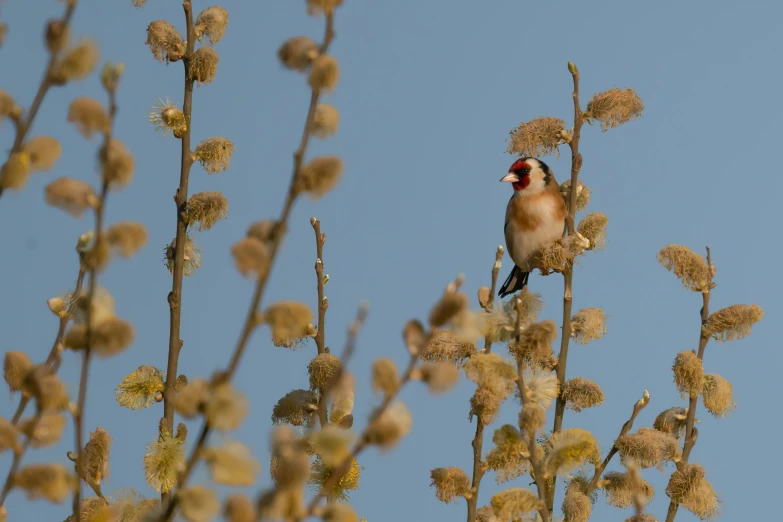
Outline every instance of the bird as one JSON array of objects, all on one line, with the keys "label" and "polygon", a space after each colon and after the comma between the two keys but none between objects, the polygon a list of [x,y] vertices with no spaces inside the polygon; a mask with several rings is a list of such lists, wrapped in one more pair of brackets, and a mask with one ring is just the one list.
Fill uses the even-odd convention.
[{"label": "bird", "polygon": [[544,245],[563,236],[565,231],[566,205],[551,169],[541,160],[530,157],[523,157],[514,162],[505,176],[500,179],[501,182],[511,182],[514,192],[507,206],[504,230],[507,251],[515,265],[497,294],[502,298],[523,289],[527,285],[530,272],[539,266],[538,253]]}]

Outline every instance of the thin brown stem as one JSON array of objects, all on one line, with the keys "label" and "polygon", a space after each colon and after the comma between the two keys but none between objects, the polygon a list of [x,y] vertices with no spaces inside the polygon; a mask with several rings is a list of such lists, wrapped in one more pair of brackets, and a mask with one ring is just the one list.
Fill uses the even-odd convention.
[{"label": "thin brown stem", "polygon": [[[167,298],[170,312],[170,324],[166,379],[164,393],[164,417],[169,429],[173,430],[175,409],[174,404],[179,357],[183,342],[180,337],[181,331],[182,296],[185,256],[188,225],[185,218],[188,195],[189,174],[193,163],[191,148],[193,91],[194,80],[190,76],[190,57],[193,53],[196,39],[191,0],[184,0],[182,5],[184,10],[187,30],[187,39],[185,55],[182,60],[184,67],[184,84],[183,111],[186,123],[186,128],[181,140],[180,179],[174,198],[176,214],[176,232],[174,252],[174,262],[172,272],[172,288]],[[161,497],[163,501],[167,500],[169,493],[162,493]]]},{"label": "thin brown stem", "polygon": [[[12,464],[10,468],[3,486],[2,492],[0,494],[0,507],[4,506],[4,503],[12,487],[14,478],[20,467],[22,459],[32,442],[32,433],[35,429],[35,425],[34,425],[29,436],[28,436],[20,449],[14,453]],[[34,421],[36,425],[40,418],[40,414],[39,413]]]},{"label": "thin brown stem", "polygon": [[[20,152],[24,144],[26,138],[39,111],[46,95],[51,87],[54,85],[52,81],[52,73],[59,55],[59,51],[49,52],[49,58],[42,78],[33,101],[27,113],[18,118],[13,119],[16,126],[15,138],[11,149],[9,155]],[[71,0],[66,3],[65,13],[60,21],[62,23],[63,31],[68,31],[78,0]],[[4,188],[0,185],[0,196],[2,196]]]},{"label": "thin brown stem", "polygon": [[[74,413],[76,466],[78,471],[84,468],[83,434],[84,416],[86,401],[90,359],[92,354],[93,336],[93,326],[92,308],[97,286],[97,268],[94,261],[89,270],[88,290],[84,307],[86,329],[85,336],[85,344],[81,367],[77,407]],[[102,177],[99,203],[95,210],[95,232],[93,248],[100,248],[103,238],[104,214],[109,188],[108,180],[105,175]],[[105,133],[100,158],[106,157],[112,138],[113,127],[117,114],[116,90],[108,90],[109,100],[109,127]],[[75,520],[81,520],[81,481],[80,479],[73,496],[73,512]]]},{"label": "thin brown stem", "polygon": [[[319,220],[313,217],[311,223],[315,234],[316,248],[316,254],[315,271],[317,279],[317,297],[318,319],[317,332],[315,338],[318,355],[325,353],[326,349],[325,344],[325,321],[326,311],[328,307],[328,301],[325,296],[324,289],[325,282],[324,279],[323,248],[326,236],[321,232]],[[329,424],[325,401],[324,399],[319,401],[318,415],[320,424],[322,428]],[[319,388],[319,393],[323,399],[325,390]]]},{"label": "thin brown stem", "polygon": [[[473,451],[473,464],[471,490],[472,495],[466,499],[467,507],[467,522],[475,522],[476,516],[480,484],[485,472],[484,464],[481,457],[483,452],[484,424],[480,416],[476,416],[477,421],[476,432],[471,444]],[[494,305],[494,297],[498,277],[501,266],[501,262],[503,255],[503,250],[499,247],[496,252],[495,261],[491,273],[491,285],[489,293],[488,301],[485,305],[486,310],[491,310]],[[485,338],[483,353],[490,353],[492,345],[491,336],[487,335]]]},{"label": "thin brown stem", "polygon": [[[614,444],[603,461],[595,470],[592,478],[585,492],[586,495],[589,495],[595,490],[602,475],[612,458],[618,451],[618,447]],[[634,421],[638,415],[649,403],[649,394],[645,391],[644,397],[634,404],[633,410],[629,420],[624,423],[616,440],[624,436],[632,429]]]},{"label": "thin brown stem", "polygon": [[[583,120],[579,96],[579,72],[576,66],[569,62],[569,70],[572,76],[573,84],[574,127],[569,145],[571,152],[571,187],[566,224],[568,235],[575,234],[575,221],[578,177],[582,164],[582,156],[579,150],[579,145]],[[556,370],[561,391],[566,378],[567,359],[570,339],[572,331],[571,322],[573,295],[573,266],[568,266],[563,272],[564,284],[561,343]],[[564,414],[566,404],[560,395],[556,401],[553,433],[559,432],[562,428]],[[552,479],[551,489],[547,492],[547,507],[551,513],[554,505],[554,496],[557,479],[556,474]]]},{"label": "thin brown stem", "polygon": [[[544,476],[539,456],[537,449],[536,434],[535,430],[527,433],[528,437],[529,460],[531,465],[533,478],[536,485],[540,506],[539,512],[542,522],[550,522],[551,518],[551,510],[547,505],[547,482]],[[518,388],[522,404],[523,410],[529,399],[525,391],[523,371],[524,369],[522,364],[518,364],[516,384]],[[516,306],[517,316],[515,330],[515,336],[517,345],[521,343],[522,324],[521,326],[522,308],[522,304],[521,299],[517,298],[515,302]]]},{"label": "thin brown stem", "polygon": [[[688,464],[690,454],[698,438],[698,431],[695,426],[695,418],[699,395],[691,393],[689,397],[689,406],[686,418],[685,436],[683,444],[683,450],[681,459],[677,464],[677,468],[681,469]],[[710,248],[706,246],[707,259],[707,263],[710,269],[710,280],[706,291],[702,291],[702,297],[703,303],[700,312],[700,332],[697,356],[702,362],[706,347],[711,337],[705,327],[709,316],[709,308],[711,289],[713,286],[713,274]],[[671,499],[667,513],[666,522],[674,522],[679,505]]]},{"label": "thin brown stem", "polygon": [[[320,95],[318,91],[312,91],[309,109],[299,147],[294,154],[294,162],[287,195],[269,248],[270,266],[259,278],[245,320],[239,339],[232,354],[230,361],[222,376],[227,382],[232,379],[247,346],[253,331],[259,323],[258,317],[260,304],[286,230],[288,220],[298,194],[296,188],[297,179],[302,166],[303,159],[312,133],[315,111]],[[178,489],[184,486],[190,477],[208,437],[211,429],[205,418],[199,438],[188,459],[185,470],[177,486]],[[321,55],[326,53],[334,36],[333,25],[333,13],[328,13],[326,17],[325,37],[320,49]],[[176,493],[168,499],[167,507],[163,515],[159,518],[159,522],[167,522],[171,520],[177,505]]]},{"label": "thin brown stem", "polygon": [[[361,435],[358,441],[352,449],[350,453],[334,470],[315,496],[311,500],[307,507],[307,514],[301,520],[313,515],[321,499],[325,497],[344,476],[348,472],[360,453],[370,445],[367,435],[372,425],[370,422]],[[408,365],[400,380],[400,384],[393,393],[386,395],[380,406],[375,411],[373,415],[376,418],[380,417],[386,410],[394,399],[398,396],[403,387],[410,381],[419,359],[418,355],[413,354],[410,358]]]}]

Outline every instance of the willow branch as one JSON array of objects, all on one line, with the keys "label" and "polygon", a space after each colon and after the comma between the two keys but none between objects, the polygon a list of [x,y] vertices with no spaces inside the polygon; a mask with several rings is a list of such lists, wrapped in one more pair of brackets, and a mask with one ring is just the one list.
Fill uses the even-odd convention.
[{"label": "willow branch", "polygon": [[[233,377],[250,339],[252,333],[259,322],[259,307],[286,231],[287,223],[297,196],[296,183],[301,169],[304,156],[312,133],[315,111],[320,95],[320,91],[313,91],[307,116],[299,147],[294,154],[294,163],[287,196],[269,247],[270,264],[268,270],[259,276],[256,286],[239,339],[232,354],[231,359],[222,376],[226,382],[230,381]],[[189,479],[202,452],[211,429],[205,418],[200,432],[198,442],[194,447],[187,461],[185,470],[177,486],[177,491],[185,485]],[[326,26],[324,40],[320,48],[320,53],[325,55],[334,36],[333,25],[333,14],[329,12],[326,16]],[[171,520],[178,502],[176,494],[170,498],[164,514],[159,518],[159,522],[167,522]]]},{"label": "willow branch", "polygon": [[[46,68],[33,101],[29,109],[25,115],[10,117],[16,126],[15,138],[11,149],[8,156],[21,151],[24,145],[25,140],[37,115],[47,93],[54,84],[52,80],[52,74],[60,51],[50,51]],[[69,31],[71,20],[79,0],[68,0],[64,14],[60,22],[62,25],[62,31],[65,32]],[[0,185],[0,196],[2,196],[4,189]]]},{"label": "willow branch", "polygon": [[[302,518],[297,520],[303,520],[313,515],[315,512],[321,499],[325,497],[345,475],[353,465],[353,461],[357,459],[360,453],[369,446],[368,437],[369,430],[372,426],[372,420],[360,436],[358,441],[354,446],[351,451],[336,468],[307,506],[306,515]],[[410,382],[414,371],[419,360],[418,354],[412,354],[407,367],[400,381],[400,384],[397,388],[394,393],[386,395],[382,403],[374,413],[374,418],[380,418],[405,385]]]},{"label": "willow branch", "polygon": [[[540,505],[539,512],[542,522],[550,522],[551,518],[550,514],[551,510],[547,505],[547,495],[546,480],[543,473],[537,449],[536,434],[535,429],[528,434],[528,439],[527,443],[529,452],[529,459],[533,473],[533,478],[536,485]],[[523,409],[529,400],[524,387],[523,365],[518,363],[516,384],[519,391]],[[521,325],[522,309],[522,304],[521,299],[516,298],[515,302],[517,314],[515,329],[515,334],[517,346],[521,343],[522,323]]]},{"label": "willow branch", "polygon": [[40,419],[42,413],[38,412],[36,416],[29,436],[27,436],[22,446],[19,450],[14,452],[13,460],[2,489],[0,496],[0,507],[4,506],[4,503],[13,485],[13,480],[19,469],[22,459],[32,442],[32,435],[35,430],[36,426]]},{"label": "willow branch", "polygon": [[[595,470],[592,478],[585,491],[585,495],[589,495],[597,488],[600,478],[611,460],[620,449],[614,444],[603,461]],[[629,420],[624,423],[616,440],[624,436],[632,429],[634,421],[638,415],[649,403],[649,395],[645,389],[644,397],[634,404],[633,410]]]},{"label": "willow branch", "polygon": [[[184,86],[183,109],[186,124],[186,128],[181,140],[180,181],[174,199],[176,210],[176,232],[174,254],[174,265],[172,271],[172,289],[167,297],[170,314],[170,324],[166,379],[164,393],[164,418],[169,429],[173,431],[175,410],[174,405],[179,357],[183,342],[180,338],[181,329],[182,293],[187,232],[187,224],[185,217],[188,194],[189,175],[193,161],[191,149],[193,88],[194,82],[190,74],[190,58],[193,54],[196,39],[191,0],[183,0],[183,6],[187,30],[187,39],[185,55],[182,60],[184,67]],[[161,499],[165,501],[169,493],[161,493]]]},{"label": "willow branch", "polygon": [[[323,248],[326,236],[321,232],[319,220],[314,217],[310,220],[315,234],[316,248],[316,252],[317,256],[315,264],[315,271],[317,279],[318,313],[318,319],[317,332],[315,338],[316,347],[319,355],[326,352],[325,341],[325,321],[326,311],[328,307],[328,301],[324,293],[324,289],[325,283],[324,279]],[[319,401],[318,413],[319,421],[322,428],[329,424],[325,401],[323,397],[326,390],[322,389],[318,391],[323,399]]]},{"label": "willow branch", "polygon": [[[45,363],[51,367],[53,373],[57,372],[61,363],[62,342],[66,328],[72,316],[70,312],[66,315],[59,318],[59,324],[57,333],[51,349]],[[12,420],[12,425],[17,425],[26,408],[30,401],[29,396],[21,395],[19,404]],[[84,266],[80,262],[80,267],[73,296],[74,300],[80,294],[86,270]]]},{"label": "willow branch", "polygon": [[[698,431],[695,427],[695,417],[699,394],[690,393],[689,400],[689,407],[686,419],[685,435],[681,460],[677,464],[677,468],[681,469],[688,464],[689,457],[698,437]],[[702,292],[702,298],[703,302],[700,314],[700,332],[697,356],[700,361],[702,361],[706,347],[711,337],[705,327],[709,316],[710,289],[713,287],[713,277],[711,255],[709,247],[706,247],[707,259],[707,263],[710,270],[710,280],[706,290]],[[679,505],[673,500],[671,500],[667,512],[666,522],[673,522],[676,516]]]},{"label": "willow branch", "polygon": [[[571,182],[570,199],[566,221],[568,236],[573,235],[575,231],[575,221],[578,177],[582,164],[582,158],[579,147],[583,118],[579,98],[579,71],[575,65],[569,62],[569,70],[572,76],[573,83],[574,127],[571,140],[569,144],[571,152]],[[566,372],[568,352],[571,333],[573,266],[567,266],[563,272],[564,286],[561,343],[556,370],[561,391],[566,378]],[[553,433],[557,433],[562,429],[563,419],[566,403],[562,396],[558,396],[556,403]],[[554,492],[557,479],[556,474],[552,481],[552,487],[547,493],[547,505],[551,513],[554,505]]]},{"label": "willow branch", "polygon": [[[85,342],[81,367],[77,407],[74,413],[75,437],[75,449],[77,470],[84,469],[83,433],[84,415],[86,401],[89,366],[92,352],[93,336],[92,306],[97,286],[97,268],[93,262],[89,269],[89,277],[85,308],[85,321],[86,325]],[[101,248],[104,223],[104,213],[109,187],[107,178],[104,174],[102,178],[99,203],[95,210],[95,226],[94,249]],[[104,135],[104,141],[100,157],[105,159],[112,137],[113,127],[117,112],[116,91],[108,89],[109,101],[109,126]],[[75,489],[73,497],[73,512],[75,520],[81,520],[81,479]]]},{"label": "willow branch", "polygon": [[[485,426],[480,416],[476,416],[477,422],[475,435],[471,444],[473,449],[473,467],[471,489],[472,495],[466,499],[467,505],[467,522],[475,522],[480,484],[485,472],[482,460],[484,430]],[[491,273],[491,285],[488,300],[484,307],[490,311],[494,305],[494,298],[497,281],[501,265],[501,260],[503,256],[503,250],[499,247],[496,252],[495,261]],[[491,335],[486,335],[482,353],[490,353],[492,345]]]}]

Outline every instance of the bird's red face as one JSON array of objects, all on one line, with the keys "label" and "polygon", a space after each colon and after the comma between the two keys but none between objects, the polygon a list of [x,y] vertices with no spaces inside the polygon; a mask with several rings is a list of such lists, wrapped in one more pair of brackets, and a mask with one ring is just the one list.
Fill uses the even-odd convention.
[{"label": "bird's red face", "polygon": [[508,174],[499,180],[502,182],[511,182],[515,191],[520,191],[527,187],[530,184],[531,180],[529,175],[532,169],[531,165],[525,159],[521,159],[514,162],[510,168]]}]

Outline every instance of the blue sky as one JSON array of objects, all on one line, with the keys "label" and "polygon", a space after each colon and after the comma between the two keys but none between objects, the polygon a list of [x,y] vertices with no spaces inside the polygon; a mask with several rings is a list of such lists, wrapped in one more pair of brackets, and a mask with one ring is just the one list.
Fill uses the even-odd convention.
[{"label": "blue sky", "polygon": [[[614,87],[636,88],[646,107],[643,119],[603,134],[594,126],[584,129],[582,179],[594,191],[588,211],[603,211],[609,218],[607,249],[587,256],[575,273],[574,308],[602,306],[608,315],[608,333],[601,341],[571,349],[568,374],[598,381],[608,398],[600,408],[565,415],[565,425],[591,429],[607,451],[644,388],[653,396],[635,426],[650,426],[659,411],[683,403],[673,385],[670,367],[677,352],[697,348],[701,299],[658,265],[655,253],[669,243],[684,244],[700,252],[709,244],[717,270],[713,309],[737,303],[759,303],[767,314],[749,339],[707,347],[704,367],[731,380],[739,409],[727,419],[714,420],[699,405],[700,436],[690,461],[703,464],[723,502],[723,521],[766,517],[776,494],[777,441],[781,428],[772,389],[783,363],[774,335],[782,289],[775,265],[782,252],[773,229],[781,184],[778,159],[781,5],[771,1],[754,2],[752,9],[732,2],[480,2],[347,1],[337,16],[333,54],[340,60],[342,75],[337,91],[327,99],[342,111],[339,135],[312,144],[310,154],[340,154],[347,168],[340,188],[316,203],[303,199],[296,206],[265,300],[296,299],[316,305],[313,234],[308,219],[317,215],[327,236],[323,261],[330,276],[327,344],[339,353],[359,301],[368,300],[373,308],[351,367],[359,379],[355,413],[359,427],[379,400],[370,391],[368,370],[373,360],[384,355],[403,365],[407,356],[399,332],[408,318],[424,318],[447,281],[464,272],[469,295],[487,283],[511,187],[497,182],[513,160],[505,151],[508,130],[539,115],[572,119],[571,82],[565,63],[575,61],[582,74],[583,104],[594,93]],[[205,252],[202,268],[184,282],[182,373],[204,377],[228,361],[251,296],[251,284],[236,273],[228,251],[254,220],[278,216],[310,96],[303,77],[278,66],[275,52],[284,39],[301,34],[320,38],[322,20],[306,16],[303,1],[236,2],[224,1],[231,18],[225,39],[215,47],[221,57],[216,81],[194,91],[193,140],[225,135],[238,147],[228,172],[209,176],[196,165],[191,176],[191,191],[221,190],[230,202],[230,218],[196,237]],[[125,375],[144,363],[166,368],[170,275],[162,264],[163,248],[175,234],[173,195],[178,182],[179,143],[154,132],[146,113],[159,96],[181,102],[182,66],[156,63],[144,44],[148,22],[163,18],[183,29],[181,2],[150,0],[144,9],[135,9],[129,0],[82,0],[75,15],[74,35],[92,35],[101,45],[102,59],[126,63],[116,132],[137,158],[135,182],[109,199],[107,222],[134,219],[147,225],[151,242],[136,258],[114,262],[101,280],[115,297],[119,314],[136,324],[136,344],[115,359],[96,361],[90,378],[86,427],[104,426],[114,438],[112,472],[104,491],[133,487],[150,496],[141,465],[146,444],[154,440],[162,406],[134,413],[115,404],[113,389]],[[3,350],[25,350],[38,361],[45,357],[58,327],[45,299],[71,288],[76,274],[75,239],[92,225],[44,205],[42,187],[59,175],[96,182],[94,156],[98,141],[86,142],[66,122],[68,102],[79,95],[102,97],[97,76],[50,92],[31,134],[55,136],[65,150],[53,173],[34,175],[24,193],[6,193],[0,202],[2,233],[0,324]],[[443,506],[429,486],[429,469],[445,465],[471,469],[474,426],[467,419],[473,385],[465,380],[447,396],[430,397],[420,385],[402,393],[414,417],[413,430],[391,455],[370,450],[362,456],[361,488],[351,496],[357,512],[371,521],[464,519],[465,504]],[[236,378],[239,387],[251,398],[250,415],[235,437],[249,444],[264,466],[259,485],[268,487],[268,438],[272,406],[286,391],[307,386],[306,364],[316,351],[312,343],[295,352],[274,348],[264,329],[256,334]],[[0,87],[29,105],[46,59],[40,37],[45,20],[62,12],[59,1],[3,2],[0,15],[11,29],[0,52]],[[7,502],[11,520],[64,519],[69,505],[24,504],[23,494],[14,491]],[[559,320],[563,279],[534,276],[530,286],[548,302],[542,317]],[[663,519],[669,501],[664,492],[670,468],[644,472],[658,492],[648,511]],[[73,439],[70,429],[59,446],[34,452],[24,461],[64,461]],[[61,374],[76,393],[78,357],[67,353]],[[607,506],[601,497],[593,519],[621,520],[631,515]],[[559,182],[565,181],[570,162],[566,148],[560,158],[547,158]],[[501,488],[489,473],[482,484],[480,506]],[[517,406],[509,401],[498,424],[515,421]],[[1,401],[0,415],[11,416],[18,398]],[[0,126],[0,143],[11,145],[12,125]],[[677,520],[697,520],[682,509]],[[11,456],[4,454],[0,468],[6,470]],[[195,481],[208,481],[200,467]],[[501,277],[512,267],[506,256]],[[197,11],[211,4],[196,0]]]}]

